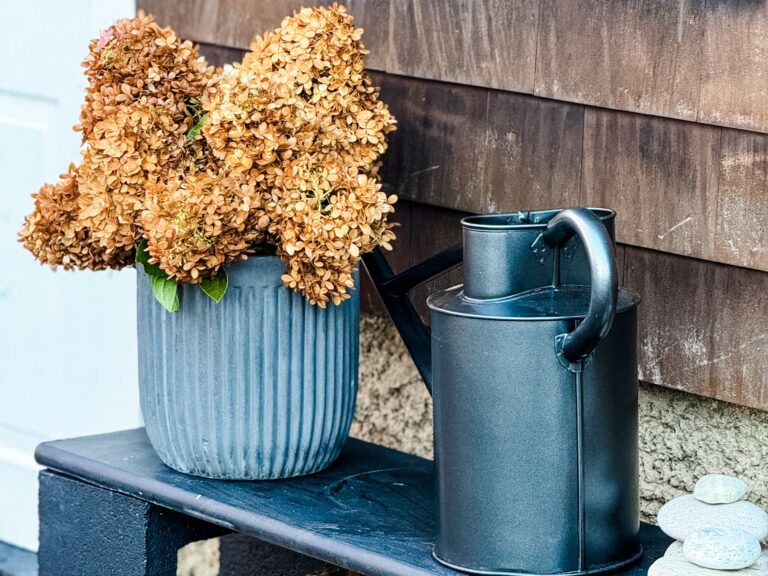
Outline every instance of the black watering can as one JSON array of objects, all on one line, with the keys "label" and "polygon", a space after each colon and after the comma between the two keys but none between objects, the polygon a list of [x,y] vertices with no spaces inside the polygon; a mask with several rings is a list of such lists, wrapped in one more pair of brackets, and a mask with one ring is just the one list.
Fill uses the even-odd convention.
[{"label": "black watering can", "polygon": [[[434,415],[437,513],[436,560],[454,568],[476,574],[586,574],[615,569],[640,557],[638,500],[637,323],[638,295],[618,287],[614,251],[614,211],[578,208],[468,217],[462,220],[465,247],[450,249],[396,276],[378,250],[363,257],[365,264],[434,399]],[[429,296],[431,333],[421,322],[406,294],[413,288],[463,262],[464,284]]]}]

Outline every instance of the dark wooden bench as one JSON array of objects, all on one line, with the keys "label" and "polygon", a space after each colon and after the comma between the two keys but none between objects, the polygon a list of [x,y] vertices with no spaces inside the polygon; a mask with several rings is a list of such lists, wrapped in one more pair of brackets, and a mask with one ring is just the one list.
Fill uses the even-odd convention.
[{"label": "dark wooden bench", "polygon": [[[233,531],[367,575],[416,576],[459,574],[436,563],[431,556],[434,529],[432,461],[351,439],[337,462],[330,469],[312,476],[269,482],[235,482],[203,479],[178,473],[162,464],[151,447],[143,429],[135,430],[43,443],[37,450],[37,461],[47,468],[40,474],[40,576],[154,576],[175,574],[178,548],[190,542]],[[641,532],[645,553],[641,562],[618,573],[626,576],[644,576],[650,563],[661,555],[671,541],[653,526],[643,524]]]}]

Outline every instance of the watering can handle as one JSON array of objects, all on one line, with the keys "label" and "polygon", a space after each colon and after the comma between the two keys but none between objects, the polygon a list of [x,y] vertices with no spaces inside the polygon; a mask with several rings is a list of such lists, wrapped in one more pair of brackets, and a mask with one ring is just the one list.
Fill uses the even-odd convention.
[{"label": "watering can handle", "polygon": [[612,241],[605,226],[595,214],[586,208],[564,209],[551,220],[543,234],[544,241],[551,246],[562,246],[574,235],[579,237],[585,249],[589,262],[591,277],[591,294],[589,306],[584,319],[574,331],[556,337],[556,351],[562,363],[572,370],[579,370],[583,360],[589,356],[598,344],[610,331],[616,314],[618,291],[617,275]]},{"label": "watering can handle", "polygon": [[431,363],[431,335],[407,295],[412,289],[436,277],[461,264],[463,257],[463,247],[459,245],[447,249],[416,265],[398,274],[393,272],[381,249],[377,247],[371,252],[363,255],[362,260],[369,275],[399,332],[428,390],[432,392]]}]

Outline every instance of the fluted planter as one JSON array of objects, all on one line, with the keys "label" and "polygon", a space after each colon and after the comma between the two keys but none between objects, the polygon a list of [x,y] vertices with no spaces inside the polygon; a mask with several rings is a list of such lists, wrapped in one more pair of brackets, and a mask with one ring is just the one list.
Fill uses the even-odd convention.
[{"label": "fluted planter", "polygon": [[357,291],[344,304],[321,309],[280,284],[284,266],[276,256],[255,256],[228,269],[229,289],[222,301],[216,304],[194,286],[180,284],[180,312],[168,314],[152,297],[149,278],[140,272],[138,286],[139,375],[142,411],[149,439],[163,462],[181,472],[213,478],[234,479],[277,479],[313,473],[332,464],[346,439],[353,414],[357,388],[359,299]]}]

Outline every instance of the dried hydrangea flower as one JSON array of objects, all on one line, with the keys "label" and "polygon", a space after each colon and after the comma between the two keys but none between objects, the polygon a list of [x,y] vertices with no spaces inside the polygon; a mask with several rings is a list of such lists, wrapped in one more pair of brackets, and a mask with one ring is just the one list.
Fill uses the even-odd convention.
[{"label": "dried hydrangea flower", "polygon": [[160,266],[172,279],[198,284],[205,278],[215,275],[222,269],[245,257],[252,245],[264,240],[265,232],[258,224],[258,198],[254,191],[254,185],[245,180],[242,173],[230,172],[212,166],[208,170],[183,172],[172,176],[168,181],[153,184],[148,190],[142,220],[152,261]]},{"label": "dried hydrangea flower", "polygon": [[215,74],[189,42],[180,42],[171,30],[158,27],[149,16],[119,21],[90,43],[90,52],[84,63],[89,83],[79,125],[85,143],[81,163],[54,186],[44,186],[20,238],[42,262],[87,268],[118,267],[129,263],[137,240],[146,236],[150,260],[178,281],[197,283],[250,254],[258,244],[273,244],[288,266],[283,281],[321,307],[347,299],[361,254],[379,245],[389,249],[394,235],[387,219],[397,198],[384,195],[376,176],[379,160],[395,122],[364,70],[362,36],[343,7],[305,9],[284,20],[280,28],[256,39],[244,61]]},{"label": "dried hydrangea flower", "polygon": [[54,185],[46,184],[33,197],[35,201],[35,210],[25,218],[24,226],[19,235],[21,241],[28,250],[34,254],[37,260],[54,268],[60,265],[65,269],[75,268],[97,270],[109,268],[121,268],[133,262],[133,250],[117,250],[108,252],[93,239],[88,229],[84,227],[77,216],[79,195],[77,180],[77,171],[75,165],[70,165],[67,173],[61,175],[59,182]]},{"label": "dried hydrangea flower", "polygon": [[214,71],[208,66],[191,43],[179,41],[172,29],[159,27],[149,16],[118,21],[90,45],[90,52],[84,63],[89,82],[80,125],[86,145],[79,173],[81,220],[91,230],[94,237],[108,250],[133,247],[143,233],[140,223],[144,192],[150,185],[163,180],[183,162],[188,144],[186,134],[197,121],[200,112],[197,106]]},{"label": "dried hydrangea flower", "polygon": [[283,278],[285,284],[303,293],[311,303],[325,307],[329,301],[338,304],[349,297],[349,289],[354,287],[353,276],[361,255],[380,245],[390,250],[394,234],[386,218],[394,211],[395,196],[387,197],[377,180],[357,171],[354,167],[341,164],[312,167],[299,158],[285,174],[278,188],[285,196],[269,203],[266,210],[271,220],[269,231],[277,238],[278,253],[287,263],[287,270]]},{"label": "dried hydrangea flower", "polygon": [[303,294],[312,302],[324,307],[328,301],[338,303],[346,298],[361,254],[378,245],[388,246],[394,235],[386,221],[395,199],[386,197],[375,178],[377,160],[386,149],[386,134],[395,129],[394,120],[364,70],[363,57],[367,52],[361,42],[362,30],[356,29],[344,7],[336,5],[329,8],[306,8],[284,21],[278,29],[255,39],[242,64],[226,67],[210,86],[203,103],[208,117],[202,131],[214,154],[232,170],[246,172],[264,200],[260,221],[269,223],[268,230],[288,268],[283,281]]},{"label": "dried hydrangea flower", "polygon": [[190,127],[190,99],[200,99],[214,71],[199,55],[198,50],[190,41],[181,42],[172,29],[159,27],[150,15],[129,19],[120,19],[89,44],[89,53],[83,64],[89,83],[81,113],[80,124],[74,128],[82,131],[84,143],[90,139],[97,124],[132,104],[165,110],[180,124]]}]

